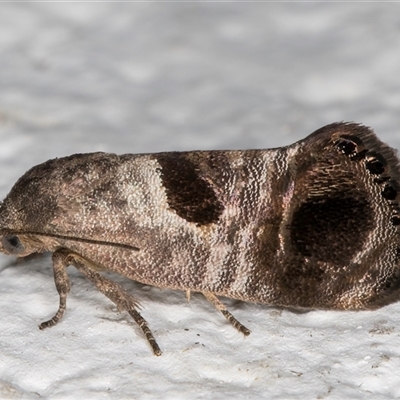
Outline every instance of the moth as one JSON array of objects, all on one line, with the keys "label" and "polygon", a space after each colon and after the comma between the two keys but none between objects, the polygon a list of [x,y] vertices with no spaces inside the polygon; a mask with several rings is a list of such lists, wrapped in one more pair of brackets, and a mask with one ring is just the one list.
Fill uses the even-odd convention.
[{"label": "moth", "polygon": [[53,317],[40,325],[41,330],[57,324],[64,315],[70,285],[65,268],[72,264],[121,310],[127,311],[140,327],[156,355],[161,355],[161,351],[146,321],[138,311],[138,300],[117,284],[102,275],[101,271],[113,271],[135,281],[158,287],[201,293],[244,335],[251,332],[236,319],[219,300],[220,296],[246,301],[289,307],[316,309],[374,309],[398,300],[400,291],[400,252],[399,161],[394,150],[381,142],[369,128],[356,123],[335,123],[319,129],[304,139],[285,147],[262,150],[173,152],[119,155],[103,153],[78,154],[45,162],[32,168],[19,179],[0,206],[0,252],[21,257],[34,253],[52,252],[55,283],[59,296],[59,309]]}]

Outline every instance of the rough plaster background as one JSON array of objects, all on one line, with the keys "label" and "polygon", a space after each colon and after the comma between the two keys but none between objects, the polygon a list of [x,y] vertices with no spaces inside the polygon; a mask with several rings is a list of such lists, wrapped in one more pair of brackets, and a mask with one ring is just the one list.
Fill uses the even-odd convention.
[{"label": "rough plaster background", "polygon": [[[272,147],[293,143],[326,123],[343,120],[358,121],[374,127],[377,133],[394,147],[400,148],[400,21],[399,4],[387,3],[136,3],[0,3],[0,194],[3,198],[17,178],[33,165],[54,157],[98,150],[114,152],[150,152],[171,150]],[[142,300],[144,314],[165,354],[155,358],[134,322],[124,313],[118,314],[112,304],[71,267],[72,288],[66,316],[58,326],[40,332],[36,325],[54,314],[58,303],[49,256],[16,263],[12,258],[0,256],[0,318],[2,322],[0,353],[0,398],[11,399],[119,398],[229,399],[268,398],[390,399],[400,397],[400,303],[375,312],[312,312],[300,314],[265,306],[225,301],[236,317],[253,331],[244,339],[199,295],[187,303],[183,293],[149,288],[119,278],[120,282]]]}]

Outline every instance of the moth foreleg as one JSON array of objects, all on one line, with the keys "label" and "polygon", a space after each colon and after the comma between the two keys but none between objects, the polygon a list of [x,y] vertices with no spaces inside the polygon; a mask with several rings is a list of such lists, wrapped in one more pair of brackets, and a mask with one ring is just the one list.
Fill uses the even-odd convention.
[{"label": "moth foreleg", "polygon": [[75,254],[70,255],[73,259],[72,264],[92,282],[100,292],[107,296],[110,300],[116,304],[119,310],[125,310],[130,314],[141,329],[149,343],[155,355],[160,356],[162,353],[149,327],[147,322],[136,309],[138,302],[134,297],[130,295],[119,285],[104,277],[93,269],[88,261]]},{"label": "moth foreleg", "polygon": [[249,335],[251,331],[239,322],[227,309],[221,302],[213,293],[209,292],[202,292],[203,294],[209,302],[213,304],[216,309],[222,313],[225,317],[238,331],[242,332],[245,336]]},{"label": "moth foreleg", "polygon": [[[66,306],[66,295],[69,290],[69,283],[65,268],[69,265],[73,265],[95,285],[98,290],[115,303],[119,311],[124,310],[128,312],[139,326],[147,339],[155,355],[160,356],[162,353],[149,327],[147,322],[136,309],[138,305],[138,301],[124,290],[121,286],[106,278],[99,273],[95,271],[95,266],[90,262],[77,254],[64,250],[59,250],[54,253],[53,257],[56,285],[60,295],[60,306],[56,315],[49,321],[45,322],[43,328],[54,325],[61,319]],[[68,284],[63,284],[66,276]]]},{"label": "moth foreleg", "polygon": [[54,316],[49,320],[44,322],[39,325],[39,329],[44,329],[56,325],[62,318],[66,309],[66,303],[67,295],[70,290],[70,285],[68,276],[66,270],[66,268],[68,265],[65,260],[65,253],[58,251],[54,252],[52,257],[53,265],[54,277],[56,288],[59,294],[59,306],[58,310]]},{"label": "moth foreleg", "polygon": [[131,308],[128,312],[139,326],[144,334],[152,349],[154,354],[159,357],[162,353],[149,327],[147,322],[136,309],[132,308]]}]

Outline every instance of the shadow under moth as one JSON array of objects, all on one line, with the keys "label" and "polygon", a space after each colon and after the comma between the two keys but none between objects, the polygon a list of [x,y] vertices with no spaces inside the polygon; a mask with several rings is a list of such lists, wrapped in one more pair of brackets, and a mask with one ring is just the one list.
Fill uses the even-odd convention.
[{"label": "shadow under moth", "polygon": [[373,309],[398,300],[400,287],[400,253],[399,162],[395,152],[377,138],[371,129],[355,123],[334,123],[289,146],[265,150],[177,152],[121,155],[102,153],[79,154],[51,160],[32,168],[19,179],[0,206],[0,252],[21,257],[47,251],[52,252],[55,283],[60,299],[58,311],[50,320],[41,324],[41,329],[55,325],[63,316],[70,287],[66,266],[73,265],[121,310],[127,311],[139,325],[155,354],[160,355],[161,351],[146,321],[138,311],[138,301],[120,286],[101,274],[102,270],[113,271],[135,281],[158,287],[201,293],[222,313],[233,326],[247,336],[250,332],[220,303],[219,296],[264,304],[315,309]]}]

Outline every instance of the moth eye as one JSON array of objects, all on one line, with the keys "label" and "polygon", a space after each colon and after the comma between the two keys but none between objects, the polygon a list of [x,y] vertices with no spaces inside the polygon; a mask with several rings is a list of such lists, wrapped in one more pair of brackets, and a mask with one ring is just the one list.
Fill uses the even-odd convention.
[{"label": "moth eye", "polygon": [[22,253],[25,249],[24,245],[22,243],[18,237],[19,236],[4,236],[2,239],[2,244],[4,249],[11,254],[15,254],[16,255]]}]

